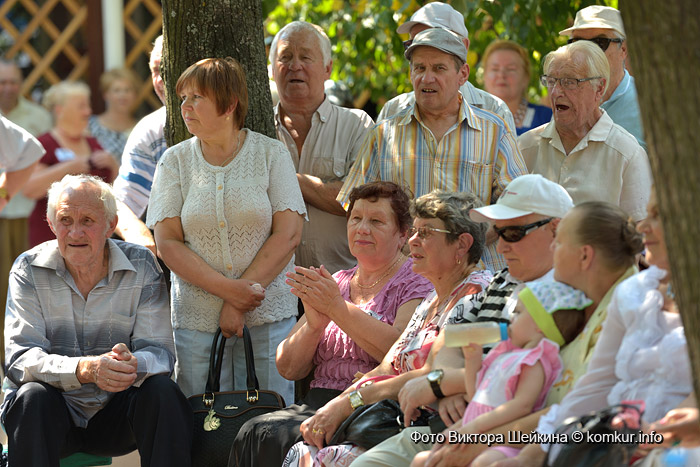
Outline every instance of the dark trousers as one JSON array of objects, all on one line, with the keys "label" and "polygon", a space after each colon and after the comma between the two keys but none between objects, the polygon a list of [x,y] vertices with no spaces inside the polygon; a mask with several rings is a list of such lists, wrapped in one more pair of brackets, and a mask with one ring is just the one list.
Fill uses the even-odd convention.
[{"label": "dark trousers", "polygon": [[78,452],[107,456],[120,456],[138,449],[142,466],[178,466],[189,467],[191,463],[192,426],[193,418],[189,404],[177,385],[165,375],[155,375],[146,379],[140,387],[133,387],[115,394],[108,404],[90,419],[87,428],[76,427],[72,420],[61,391],[47,384],[38,382],[27,383],[21,386],[7,409],[4,422],[9,442],[9,464],[20,467],[59,467],[59,459]]}]

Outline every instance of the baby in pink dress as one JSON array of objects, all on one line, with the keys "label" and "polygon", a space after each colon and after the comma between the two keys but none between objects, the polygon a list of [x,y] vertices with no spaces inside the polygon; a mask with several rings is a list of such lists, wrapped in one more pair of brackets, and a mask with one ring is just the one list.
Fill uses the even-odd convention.
[{"label": "baby in pink dress", "polygon": [[[463,348],[465,359],[465,380],[469,402],[462,421],[461,433],[484,433],[493,428],[518,419],[543,408],[547,393],[559,375],[562,365],[558,348],[574,339],[584,324],[584,309],[592,303],[583,293],[564,284],[552,281],[530,282],[519,294],[508,331],[509,338],[492,349],[482,361],[482,348],[475,343]],[[516,456],[519,450],[508,447],[495,447],[485,451],[471,462],[472,467],[487,465],[502,459]]]}]

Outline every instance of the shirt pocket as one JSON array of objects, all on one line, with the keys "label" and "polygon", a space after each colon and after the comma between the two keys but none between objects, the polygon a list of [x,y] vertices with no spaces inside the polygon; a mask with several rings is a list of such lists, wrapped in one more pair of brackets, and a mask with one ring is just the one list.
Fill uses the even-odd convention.
[{"label": "shirt pocket", "polygon": [[461,162],[461,180],[469,180],[468,186],[460,186],[460,191],[468,190],[481,199],[486,204],[490,204],[494,166],[494,164],[486,164],[479,162],[469,160]]},{"label": "shirt pocket", "polygon": [[325,182],[343,180],[346,174],[345,163],[345,158],[341,155],[336,155],[334,156],[322,156],[314,157],[310,165],[310,170],[309,174],[318,177]]}]

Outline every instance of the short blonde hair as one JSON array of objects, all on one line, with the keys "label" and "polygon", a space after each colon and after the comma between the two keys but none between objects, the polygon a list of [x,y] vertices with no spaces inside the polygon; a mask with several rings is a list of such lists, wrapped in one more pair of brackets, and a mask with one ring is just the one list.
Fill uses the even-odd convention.
[{"label": "short blonde hair", "polygon": [[42,103],[49,111],[53,112],[56,106],[63,105],[68,97],[79,95],[90,97],[90,89],[88,85],[81,81],[61,81],[48,89],[44,95]]},{"label": "short blonde hair", "polygon": [[[502,50],[511,51],[516,53],[520,57],[527,80],[529,83],[531,76],[531,71],[528,51],[526,49],[515,42],[510,40],[497,40],[490,43],[487,47],[481,61],[485,73],[489,57],[495,52]],[[525,89],[525,93],[527,93],[527,86]]]},{"label": "short blonde hair", "polygon": [[98,177],[86,174],[80,174],[78,175],[66,175],[59,181],[53,183],[50,187],[47,194],[47,206],[46,215],[51,223],[55,222],[56,209],[61,196],[65,192],[71,189],[75,189],[84,184],[91,185],[99,190],[100,194],[99,198],[103,203],[105,215],[108,224],[114,220],[117,214],[117,207],[116,198],[112,186],[108,184]]},{"label": "short blonde hair", "polygon": [[591,77],[596,76],[605,79],[605,86],[603,94],[607,91],[610,74],[610,68],[608,60],[605,54],[599,46],[590,41],[581,40],[565,45],[550,53],[545,57],[543,69],[547,75],[553,61],[558,59],[571,61],[574,65],[579,73],[586,77]]},{"label": "short blonde hair", "polygon": [[236,103],[233,119],[238,128],[242,128],[248,110],[248,93],[245,73],[239,62],[229,56],[225,58],[207,58],[199,61],[187,68],[179,78],[176,84],[176,92],[179,96],[184,87],[191,86],[214,101],[220,115],[226,112],[228,108]]},{"label": "short blonde hair", "polygon": [[115,82],[121,80],[128,81],[134,91],[138,90],[138,80],[135,74],[131,70],[122,68],[108,70],[100,76],[99,86],[100,84],[100,90],[102,94],[106,93]]}]

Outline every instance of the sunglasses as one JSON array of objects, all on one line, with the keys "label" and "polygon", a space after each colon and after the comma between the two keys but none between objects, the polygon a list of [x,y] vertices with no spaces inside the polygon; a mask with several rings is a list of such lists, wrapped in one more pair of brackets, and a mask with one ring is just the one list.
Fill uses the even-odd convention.
[{"label": "sunglasses", "polygon": [[421,240],[424,240],[432,235],[432,232],[439,232],[448,234],[453,232],[443,229],[436,228],[424,226],[423,227],[417,228],[413,227],[408,230],[408,238],[412,238],[416,233],[418,236]]},{"label": "sunglasses", "polygon": [[530,224],[519,226],[509,226],[498,228],[494,226],[493,228],[497,235],[505,241],[509,243],[514,243],[520,241],[526,236],[540,227],[547,224],[553,220],[553,218],[548,218]]},{"label": "sunglasses", "polygon": [[624,39],[616,38],[597,37],[592,39],[574,38],[570,38],[567,43],[570,44],[577,41],[581,40],[585,40],[596,43],[603,51],[606,51],[611,43],[622,43]]}]

